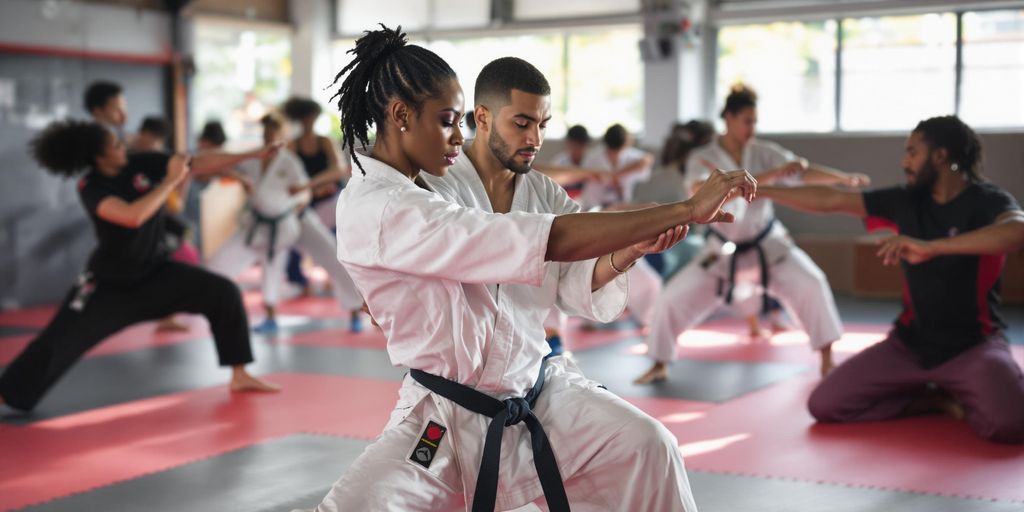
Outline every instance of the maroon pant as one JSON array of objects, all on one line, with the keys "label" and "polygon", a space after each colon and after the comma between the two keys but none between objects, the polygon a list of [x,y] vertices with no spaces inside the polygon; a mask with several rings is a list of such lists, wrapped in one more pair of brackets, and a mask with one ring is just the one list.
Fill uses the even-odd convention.
[{"label": "maroon pant", "polygon": [[1024,374],[1013,359],[1007,341],[997,334],[937,367],[925,370],[893,332],[884,341],[865,350],[839,366],[819,384],[810,397],[808,404],[810,412],[820,422],[849,422],[885,420],[901,416],[910,404],[933,385],[950,393],[964,407],[967,422],[979,436],[996,442],[1024,443]]}]

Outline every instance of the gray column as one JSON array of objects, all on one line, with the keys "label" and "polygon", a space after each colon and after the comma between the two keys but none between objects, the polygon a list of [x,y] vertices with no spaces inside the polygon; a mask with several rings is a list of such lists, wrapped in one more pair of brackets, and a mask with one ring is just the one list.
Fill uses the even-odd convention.
[{"label": "gray column", "polygon": [[[668,0],[660,2],[651,2],[659,7],[648,8],[644,14],[644,31],[643,52],[645,57],[644,74],[644,123],[645,129],[641,143],[650,146],[660,145],[675,121],[709,117],[706,105],[706,78],[711,69],[705,58],[706,37],[700,36],[696,33],[698,26],[702,34],[707,28],[703,27],[708,7],[706,0],[691,0],[687,2],[676,0]],[[689,33],[683,34],[678,29],[684,18],[689,18],[692,25]]]}]

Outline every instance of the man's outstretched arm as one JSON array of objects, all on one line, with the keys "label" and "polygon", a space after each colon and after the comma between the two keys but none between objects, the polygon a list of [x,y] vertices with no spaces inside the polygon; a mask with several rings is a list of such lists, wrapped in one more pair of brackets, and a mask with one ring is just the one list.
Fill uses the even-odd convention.
[{"label": "man's outstretched arm", "polygon": [[771,199],[781,204],[797,210],[813,213],[838,213],[861,217],[867,216],[866,209],[862,192],[837,189],[832,187],[811,185],[794,187],[758,186],[757,195],[759,199]]}]

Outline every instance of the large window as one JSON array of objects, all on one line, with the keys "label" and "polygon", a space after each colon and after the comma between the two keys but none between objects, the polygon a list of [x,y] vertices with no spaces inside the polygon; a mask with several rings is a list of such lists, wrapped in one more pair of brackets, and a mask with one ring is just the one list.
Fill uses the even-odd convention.
[{"label": "large window", "polygon": [[768,24],[723,27],[719,32],[717,81],[714,95],[720,105],[734,84],[742,82],[754,88],[759,93],[758,123],[762,130],[780,132],[821,132],[835,129],[835,111],[836,21],[819,22],[780,22]]},{"label": "large window", "polygon": [[515,19],[523,20],[538,19],[571,18],[583,16],[589,16],[610,15],[640,12],[641,0],[560,0],[556,1],[546,0],[515,0],[513,14]]},{"label": "large window", "polygon": [[759,92],[759,127],[766,132],[875,131],[905,131],[924,118],[955,113],[974,127],[1024,127],[1024,9],[969,12],[851,18],[814,22],[784,22],[723,26],[718,30],[715,105],[719,107],[730,86],[742,80]]},{"label": "large window", "polygon": [[999,127],[1020,126],[1024,121],[1024,10],[1007,11],[971,12],[963,14],[962,51],[963,65],[961,91],[960,113],[968,124],[977,127]]},{"label": "large window", "polygon": [[487,0],[376,0],[372,3],[365,0],[336,0],[336,31],[346,36],[358,35],[364,31],[375,29],[381,22],[392,28],[400,26],[406,31],[415,31],[460,28],[481,28],[487,26],[491,18],[491,3]]},{"label": "large window", "polygon": [[904,130],[913,127],[919,120],[938,115],[953,114],[955,109],[956,15],[947,13],[912,16],[848,19],[843,21],[842,89],[840,128],[848,130]]},{"label": "large window", "polygon": [[[641,37],[641,30],[636,25],[576,30],[572,32],[552,31],[488,37],[466,37],[440,38],[427,41],[412,39],[411,43],[429,48],[447,61],[457,73],[464,92],[467,110],[474,105],[473,87],[480,70],[489,62],[502,56],[515,56],[527,60],[543,73],[551,85],[552,119],[546,132],[549,137],[562,137],[570,124],[582,124],[594,133],[601,134],[611,124],[620,123],[632,131],[639,131],[643,125],[643,67],[637,43]],[[339,70],[351,60],[352,56],[346,53],[353,46],[354,40],[336,40],[333,55],[333,70]]]},{"label": "large window", "polygon": [[192,131],[197,133],[208,120],[222,121],[232,148],[255,144],[262,140],[258,121],[264,114],[284,101],[290,89],[291,65],[291,47],[288,31],[243,26],[199,20],[196,27],[196,73],[192,98],[193,109],[190,118]]},{"label": "large window", "polygon": [[562,86],[564,72],[562,60],[564,49],[564,39],[557,33],[537,35],[525,35],[483,38],[436,40],[429,43],[430,48],[449,63],[457,74],[464,91],[467,111],[472,109],[475,101],[473,90],[476,78],[481,70],[486,64],[499,57],[510,56],[518,57],[528,61],[539,69],[552,85],[552,126],[562,125],[564,111],[556,107],[564,102],[565,92]]},{"label": "large window", "polygon": [[[640,28],[621,28],[572,34],[568,36],[567,69],[567,86],[552,81],[552,88],[565,89],[565,120],[567,124],[583,124],[591,133],[600,134],[612,124],[619,123],[635,134],[643,128],[643,63],[640,56],[638,42],[641,37]],[[552,136],[562,136],[560,132]]]}]

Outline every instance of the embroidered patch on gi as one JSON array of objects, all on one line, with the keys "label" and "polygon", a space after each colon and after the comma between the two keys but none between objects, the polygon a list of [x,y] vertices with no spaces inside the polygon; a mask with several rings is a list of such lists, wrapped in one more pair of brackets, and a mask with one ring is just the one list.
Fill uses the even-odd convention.
[{"label": "embroidered patch on gi", "polygon": [[414,449],[409,459],[425,468],[429,468],[434,459],[439,446],[448,428],[433,421],[429,421]]}]

